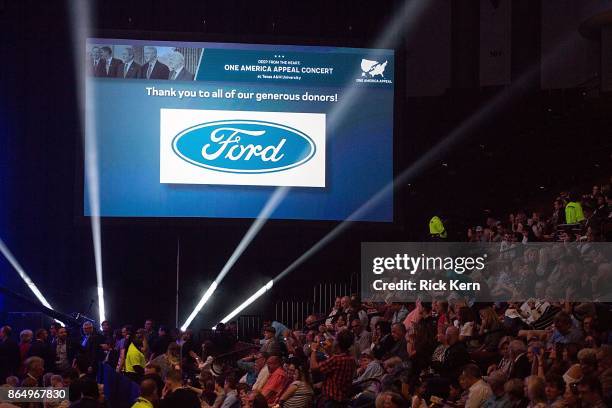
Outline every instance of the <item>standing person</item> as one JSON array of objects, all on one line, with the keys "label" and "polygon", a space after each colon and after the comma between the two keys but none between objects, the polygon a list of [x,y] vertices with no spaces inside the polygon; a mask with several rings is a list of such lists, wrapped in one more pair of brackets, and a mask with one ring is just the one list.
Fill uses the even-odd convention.
[{"label": "standing person", "polygon": [[158,336],[155,340],[151,347],[151,354],[150,358],[153,359],[158,356],[163,355],[167,350],[169,345],[172,341],[167,327],[161,325],[158,330]]},{"label": "standing person", "polygon": [[88,71],[91,76],[99,77],[103,76],[104,68],[104,61],[102,58],[102,52],[99,46],[94,46],[91,50],[91,59],[89,63]]},{"label": "standing person", "polygon": [[146,351],[146,340],[144,336],[144,332],[141,328],[128,342],[127,350],[125,356],[125,374],[135,382],[139,382],[143,375],[146,363],[144,355],[144,351]]},{"label": "standing person", "polygon": [[68,336],[67,328],[61,327],[57,330],[57,335],[52,345],[55,352],[55,366],[59,372],[63,372],[72,366],[77,351],[75,346]]},{"label": "standing person", "polygon": [[[137,78],[139,74],[141,65],[134,61],[134,50],[132,46],[124,47],[121,57],[123,62],[120,72],[120,77],[130,79]],[[147,329],[146,325],[144,329]]]},{"label": "standing person", "polygon": [[32,342],[34,336],[32,331],[28,329],[20,331],[20,341],[19,345],[20,357],[21,362],[26,359],[28,355]]},{"label": "standing person", "polygon": [[4,326],[0,328],[0,383],[4,383],[7,377],[17,375],[21,361],[19,345],[11,338],[12,330],[10,326]]},{"label": "standing person", "polygon": [[89,374],[93,374],[97,372],[98,364],[102,361],[103,357],[101,345],[102,343],[102,338],[96,333],[92,322],[87,321],[82,325],[83,335],[81,341],[81,350],[80,352],[88,362],[89,366],[88,371]]},{"label": "standing person", "polygon": [[188,71],[185,66],[185,59],[182,53],[176,51],[171,54],[169,58],[168,65],[170,70],[169,79],[171,80],[192,81],[194,78],[194,74]]},{"label": "standing person", "polygon": [[353,344],[354,336],[352,332],[346,330],[338,333],[336,340],[336,346],[337,352],[327,360],[320,362],[317,359],[317,350],[320,348],[319,343],[313,343],[311,346],[310,367],[312,371],[321,373],[326,375],[325,379],[322,386],[322,394],[325,401],[325,408],[346,407],[349,399],[352,382],[356,369],[355,357],[350,354],[350,349]]},{"label": "standing person", "polygon": [[37,329],[35,339],[32,343],[30,348],[28,352],[28,356],[36,356],[41,358],[44,360],[45,368],[46,372],[55,372],[55,353],[52,347],[48,342],[48,332],[44,329]]},{"label": "standing person", "polygon": [[145,64],[141,66],[139,77],[145,79],[161,79],[168,80],[170,72],[168,66],[158,61],[157,48],[152,46],[144,46],[144,54]]},{"label": "standing person", "polygon": [[110,78],[114,78],[121,77],[121,72],[122,64],[121,60],[117,59],[112,56],[112,50],[109,46],[104,46],[100,48],[102,52],[103,67],[101,76]]},{"label": "standing person", "polygon": [[161,371],[161,376],[164,380],[167,374],[171,370],[180,370],[181,366],[180,353],[180,346],[176,343],[169,343],[166,353],[162,354],[151,361],[151,363],[156,365],[160,367]]}]

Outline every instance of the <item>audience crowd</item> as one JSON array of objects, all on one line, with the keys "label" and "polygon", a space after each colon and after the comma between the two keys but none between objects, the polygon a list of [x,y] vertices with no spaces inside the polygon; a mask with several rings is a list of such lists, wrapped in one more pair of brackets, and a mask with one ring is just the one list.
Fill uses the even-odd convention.
[{"label": "audience crowd", "polygon": [[[333,308],[324,315],[309,315],[303,324],[292,327],[277,321],[265,321],[260,338],[247,342],[236,342],[236,326],[219,324],[209,338],[196,340],[192,332],[159,326],[147,319],[141,329],[126,325],[117,330],[104,321],[99,332],[91,322],[85,322],[75,336],[57,323],[44,330],[14,332],[7,326],[0,328],[0,383],[4,387],[68,387],[67,400],[41,403],[0,403],[0,407],[108,407],[102,384],[97,383],[99,371],[109,367],[139,385],[140,397],[125,404],[135,407],[198,407],[205,408],[272,407],[295,408],[321,407],[502,408],[597,408],[612,407],[612,310],[609,303],[555,298],[546,290],[560,270],[554,262],[567,262],[567,257],[560,257],[542,271],[526,267],[525,271],[532,274],[533,296],[526,300],[489,303],[474,302],[460,297],[446,298],[434,297],[413,303],[363,303],[356,295],[336,298]],[[498,242],[502,250],[533,241],[592,242],[605,240],[610,228],[610,192],[607,184],[580,198],[565,194],[555,199],[550,217],[536,212],[529,218],[523,210],[504,221],[489,217],[484,228],[480,226],[468,230],[468,241]],[[590,262],[596,267],[597,285],[612,281],[612,263],[600,250]],[[528,267],[531,261],[546,254],[518,254]]]}]

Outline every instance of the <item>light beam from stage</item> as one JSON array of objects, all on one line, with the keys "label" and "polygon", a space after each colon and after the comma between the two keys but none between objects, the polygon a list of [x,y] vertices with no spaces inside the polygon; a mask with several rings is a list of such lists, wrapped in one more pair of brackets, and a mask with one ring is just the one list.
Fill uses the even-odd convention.
[{"label": "light beam from stage", "polygon": [[97,290],[99,323],[103,322],[106,318],[103,283],[102,245],[101,234],[100,209],[99,176],[97,140],[95,121],[95,100],[86,91],[87,84],[85,76],[87,71],[86,60],[84,56],[86,49],[86,40],[91,32],[92,11],[90,1],[86,0],[80,0],[69,4],[72,22],[73,47],[75,67],[75,77],[77,81],[77,94],[83,138],[85,176],[87,184],[87,198],[90,210],[90,220],[92,232]]},{"label": "light beam from stage", "polygon": [[[269,199],[260,213],[250,227],[220,272],[211,285],[204,293],[200,300],[181,328],[183,331],[187,329],[206,302],[210,299],[216,288],[256,236],[289,191],[291,187],[278,187]],[[426,0],[406,0],[399,11],[395,14],[387,28],[374,43],[372,48],[377,49],[393,48],[396,42],[407,27],[413,27],[427,5]],[[332,130],[344,117],[346,111],[356,99],[357,95],[363,91],[363,87],[352,84],[344,88],[347,90],[343,93],[341,102],[335,105],[327,116],[327,133],[333,134]]]},{"label": "light beam from stage", "polygon": [[[43,305],[49,309],[54,310],[42,293],[40,291],[36,285],[31,279],[9,249],[0,237],[0,251],[7,260],[32,292],[39,301]],[[64,323],[58,320],[54,320],[63,326],[64,326]]]},{"label": "light beam from stage", "polygon": [[286,187],[276,189],[271,198],[266,204],[261,212],[242,239],[224,266],[219,274],[205,292],[196,306],[185,322],[181,327],[182,332],[186,330],[200,311],[210,298],[231,268],[249,245],[277,205],[284,197],[289,189]]},{"label": "light beam from stage", "polygon": [[429,166],[436,162],[454,146],[460,141],[477,129],[484,122],[490,119],[510,101],[519,97],[526,91],[536,78],[540,70],[544,70],[549,68],[554,55],[562,51],[567,47],[576,45],[572,37],[564,40],[548,55],[543,58],[541,64],[531,67],[512,84],[497,94],[480,109],[465,120],[447,136],[422,156],[393,180],[375,194],[341,223],[334,228],[275,277],[265,287],[260,289],[222,320],[225,324],[252,303],[267,292],[266,287],[271,288],[273,284],[283,279],[335,238],[351,225],[354,221],[359,219],[378,204],[398,186],[402,186]]}]

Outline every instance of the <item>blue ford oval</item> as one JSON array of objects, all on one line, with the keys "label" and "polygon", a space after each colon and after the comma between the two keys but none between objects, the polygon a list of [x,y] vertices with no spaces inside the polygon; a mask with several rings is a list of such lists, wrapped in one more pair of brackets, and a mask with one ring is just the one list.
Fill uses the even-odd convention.
[{"label": "blue ford oval", "polygon": [[173,150],[180,158],[194,165],[217,171],[236,173],[265,173],[282,171],[302,165],[312,158],[316,151],[315,143],[308,135],[296,129],[283,125],[271,122],[252,120],[226,120],[199,124],[182,131],[175,136],[172,143]]}]

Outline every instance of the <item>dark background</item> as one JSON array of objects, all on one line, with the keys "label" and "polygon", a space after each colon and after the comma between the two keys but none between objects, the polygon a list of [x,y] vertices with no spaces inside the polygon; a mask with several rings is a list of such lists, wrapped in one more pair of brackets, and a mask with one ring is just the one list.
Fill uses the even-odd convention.
[{"label": "dark background", "polygon": [[[587,81],[558,89],[544,89],[541,78],[543,17],[541,0],[512,0],[512,84],[485,88],[479,84],[479,45],[481,16],[477,2],[438,0],[433,11],[427,12],[396,43],[402,70],[396,70],[398,93],[395,152],[398,175],[475,114],[479,119],[459,134],[463,137],[398,187],[395,224],[358,224],[345,231],[246,312],[271,314],[275,300],[310,298],[314,284],[326,282],[357,282],[361,241],[422,240],[427,234],[427,222],[435,212],[449,216],[448,230],[455,239],[464,239],[465,226],[483,224],[485,209],[500,217],[518,209],[550,208],[552,200],[560,190],[585,189],[610,175],[612,101],[609,94],[600,90],[596,66]],[[83,219],[79,197],[82,164],[81,125],[78,109],[69,1],[0,0],[0,235],[53,306],[63,312],[87,311],[91,300],[96,300],[90,315],[97,316],[93,246],[89,219]],[[107,316],[113,323],[141,323],[146,316],[174,325],[177,244],[180,240],[180,319],[182,323],[250,226],[251,220],[159,220],[102,223],[102,247]],[[222,2],[197,1],[109,0],[94,2],[95,29],[194,33],[194,40],[209,38],[260,42],[261,38],[283,38],[301,42],[369,45],[387,27],[403,1],[266,1],[226,0]],[[236,264],[195,322],[195,327],[211,326],[330,231],[337,224],[269,221]],[[428,66],[423,50],[434,58],[440,42],[448,52],[448,76],[424,80],[411,68]],[[32,295],[5,259],[0,259],[0,283],[28,296]],[[447,11],[447,35],[442,40],[422,34],[438,31],[439,13]],[[29,309],[24,304],[0,298],[0,312]],[[407,87],[427,83],[440,92],[403,92]],[[418,45],[413,38],[414,30],[421,30]],[[557,70],[573,69],[570,64],[551,68]]]}]

